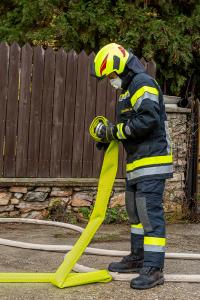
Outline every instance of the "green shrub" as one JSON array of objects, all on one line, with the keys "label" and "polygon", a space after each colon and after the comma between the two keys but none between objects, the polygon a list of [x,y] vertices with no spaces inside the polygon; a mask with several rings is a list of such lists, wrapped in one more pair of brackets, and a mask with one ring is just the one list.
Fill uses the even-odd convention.
[{"label": "green shrub", "polygon": [[54,199],[56,200],[52,201],[48,209],[48,214],[47,218],[54,221],[64,222],[67,223],[76,224],[77,222],[76,214],[72,211],[67,210],[65,203],[58,199]]},{"label": "green shrub", "polygon": [[114,208],[108,208],[106,214],[104,222],[104,224],[119,223],[127,223],[128,221],[128,217],[125,208],[121,207],[116,207]]},{"label": "green shrub", "polygon": [[[96,51],[105,44],[111,42],[117,42],[121,43],[126,47],[131,47],[136,55],[142,56],[149,61],[152,57],[157,63],[158,69],[157,78],[167,94],[180,95],[195,89],[195,84],[199,79],[200,35],[200,6],[199,1],[192,0],[188,1],[184,0],[171,1],[165,0],[151,0],[147,1],[141,0],[134,1],[126,0],[119,0],[115,1],[111,0],[94,1],[74,0],[69,1],[57,0],[1,0],[0,7],[0,41],[5,41],[10,42],[17,41],[21,44],[28,42],[34,45],[52,46],[55,48],[63,47],[67,50],[73,49],[79,52],[84,48],[89,54],[92,50]],[[196,83],[196,93],[199,93]]]}]

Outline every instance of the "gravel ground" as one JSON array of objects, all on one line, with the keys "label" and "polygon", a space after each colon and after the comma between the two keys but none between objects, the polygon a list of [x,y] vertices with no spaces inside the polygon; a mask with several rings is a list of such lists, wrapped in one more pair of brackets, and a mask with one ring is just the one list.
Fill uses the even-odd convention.
[{"label": "gravel ground", "polygon": [[[168,283],[150,290],[141,291],[130,289],[128,282],[123,282],[111,281],[113,282],[102,284],[93,284],[63,289],[59,289],[49,284],[26,283],[24,284],[10,284],[0,283],[0,300],[9,299],[26,299],[30,300],[35,299],[44,300],[55,299],[57,300],[62,299],[73,300],[78,299],[89,300],[114,299],[127,300],[131,299],[138,300],[183,300],[200,300],[200,284],[196,283]],[[54,272],[62,261],[65,253],[37,251],[13,248],[4,246],[1,246],[0,261],[1,272]],[[35,225],[7,224],[0,224],[1,234],[1,238],[5,238],[10,239],[35,243],[48,244],[73,244],[77,239],[79,234],[69,230],[51,227]],[[200,253],[200,224],[175,224],[167,226],[168,241],[167,252],[189,252]],[[129,226],[125,225],[103,225],[92,241],[91,246],[109,249],[129,250]],[[165,267],[165,273],[171,273],[200,274],[200,261],[195,261],[171,260],[167,259]],[[109,263],[114,260],[119,260],[119,258],[106,257],[90,255],[83,255],[79,262],[87,266],[99,268],[106,268]]]}]

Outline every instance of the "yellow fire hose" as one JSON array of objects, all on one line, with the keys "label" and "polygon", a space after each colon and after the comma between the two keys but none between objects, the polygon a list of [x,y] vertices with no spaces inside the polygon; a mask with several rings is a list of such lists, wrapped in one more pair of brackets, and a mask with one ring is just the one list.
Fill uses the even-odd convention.
[{"label": "yellow fire hose", "polygon": [[[98,282],[108,282],[113,279],[107,270],[101,270],[92,272],[76,274],[78,273],[70,273],[74,266],[81,256],[105,218],[105,215],[109,199],[117,172],[118,162],[118,144],[116,141],[112,141],[109,146],[105,154],[102,168],[99,180],[97,195],[94,209],[88,224],[78,240],[70,252],[65,256],[64,260],[55,273],[0,273],[0,282],[50,282],[54,285],[60,288]],[[95,118],[92,123],[89,130],[92,137],[97,141],[102,141],[95,135],[95,129],[100,121],[106,125],[108,121],[106,118],[100,116]]]},{"label": "yellow fire hose", "polygon": [[[123,256],[129,253],[126,251],[122,251],[91,248],[87,247],[104,219],[107,206],[117,170],[118,162],[118,143],[114,141],[110,143],[110,144],[105,154],[99,181],[97,196],[95,206],[87,227],[84,229],[78,226],[63,223],[39,220],[19,219],[0,219],[0,223],[8,223],[12,222],[23,223],[39,224],[51,226],[57,226],[74,230],[82,233],[80,237],[74,246],[52,245],[45,245],[25,243],[10,240],[0,239],[0,244],[5,245],[30,249],[52,251],[64,251],[72,250],[66,254],[63,262],[55,273],[0,273],[0,282],[33,282],[37,283],[42,282],[51,283],[60,288],[61,288],[97,282],[108,282],[112,280],[129,281],[134,278],[137,274],[126,274],[110,273],[106,270],[98,270],[80,265],[76,263],[84,251],[87,253],[102,255]],[[164,281],[191,282],[200,282],[200,275],[172,274],[167,274]],[[200,254],[196,253],[166,253],[166,258],[185,259],[200,260]],[[103,117],[96,117],[93,121],[90,127],[90,135],[97,141],[102,141],[95,135],[95,129],[99,122],[106,124],[108,121]],[[73,270],[80,273],[69,273]]]}]

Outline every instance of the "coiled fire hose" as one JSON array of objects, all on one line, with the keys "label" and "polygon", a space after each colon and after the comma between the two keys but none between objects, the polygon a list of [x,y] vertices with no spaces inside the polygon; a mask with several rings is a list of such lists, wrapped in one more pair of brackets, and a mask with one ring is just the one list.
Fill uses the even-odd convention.
[{"label": "coiled fire hose", "polygon": [[[87,247],[104,219],[107,206],[114,182],[117,170],[118,160],[118,144],[116,141],[112,141],[106,151],[98,185],[98,190],[94,209],[88,224],[85,229],[74,225],[56,222],[48,221],[26,219],[8,218],[1,218],[0,223],[24,223],[57,226],[71,229],[82,233],[80,237],[74,246],[54,245],[46,245],[25,243],[3,239],[0,239],[0,244],[15,247],[30,249],[50,251],[69,251],[66,255],[62,263],[55,273],[0,273],[0,282],[50,282],[60,288],[96,282],[107,282],[113,279],[118,280],[128,281],[134,278],[137,274],[120,274],[109,272],[106,270],[98,270],[77,264],[77,262],[83,252],[93,254],[115,256],[123,256],[129,253],[126,251],[122,251],[91,248]],[[200,282],[200,275],[172,274],[165,274],[165,281],[175,281]],[[102,141],[96,136],[95,129],[99,123],[107,124],[108,120],[103,117],[96,117],[93,121],[90,127],[90,134],[97,142]],[[200,259],[200,254],[180,253],[167,253],[165,258],[192,259]],[[77,273],[69,273],[73,269]]]}]

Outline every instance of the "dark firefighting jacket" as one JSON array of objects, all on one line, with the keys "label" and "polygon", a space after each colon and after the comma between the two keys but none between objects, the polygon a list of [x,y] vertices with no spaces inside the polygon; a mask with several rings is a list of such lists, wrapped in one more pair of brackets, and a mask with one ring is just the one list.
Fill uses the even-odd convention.
[{"label": "dark firefighting jacket", "polygon": [[[157,82],[142,70],[134,75],[127,89],[120,96],[117,105],[117,123],[118,133],[125,149],[127,154],[127,162],[126,167],[127,175],[127,179],[130,184],[136,183],[144,179],[163,179],[172,177],[173,171],[173,166],[172,149],[169,136],[168,124],[162,92]],[[127,129],[129,130],[127,135]]]}]

